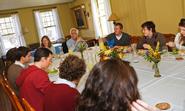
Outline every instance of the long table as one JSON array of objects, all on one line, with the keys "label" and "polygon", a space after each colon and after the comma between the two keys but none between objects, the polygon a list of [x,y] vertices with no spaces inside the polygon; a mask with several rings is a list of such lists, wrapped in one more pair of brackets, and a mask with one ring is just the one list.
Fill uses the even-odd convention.
[{"label": "long table", "polygon": [[[149,104],[153,106],[158,103],[163,102],[168,102],[171,106],[171,108],[167,111],[185,111],[185,60],[177,61],[174,56],[170,55],[172,56],[163,57],[161,62],[159,64],[160,74],[163,75],[159,78],[155,78],[154,76],[154,72],[152,68],[152,64],[144,60],[143,57],[137,56],[133,56],[129,53],[125,59],[125,60],[130,61],[130,63],[134,68],[137,74],[139,81],[138,86],[142,99],[143,100]],[[89,69],[86,74],[82,77],[77,87],[77,88],[81,93],[83,90],[89,73]],[[51,81],[55,81],[58,76],[57,74],[51,75],[49,73],[49,77]],[[53,64],[55,64],[53,65],[59,64],[59,60],[56,59]]]}]

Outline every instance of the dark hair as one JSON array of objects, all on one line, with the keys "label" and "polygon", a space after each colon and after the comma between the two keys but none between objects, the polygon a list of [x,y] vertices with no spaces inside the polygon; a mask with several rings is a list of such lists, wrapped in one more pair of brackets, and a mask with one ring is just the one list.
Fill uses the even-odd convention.
[{"label": "dark hair", "polygon": [[8,69],[10,66],[11,65],[15,62],[16,58],[17,50],[16,46],[15,48],[12,48],[7,51],[6,56],[6,60],[5,69],[5,73],[7,73]]},{"label": "dark hair", "polygon": [[26,56],[31,50],[29,48],[22,46],[21,46],[17,49],[16,60],[19,61],[20,61],[21,57],[26,57]]},{"label": "dark hair", "polygon": [[179,26],[185,27],[185,18],[182,18],[179,23]]},{"label": "dark hair", "polygon": [[15,48],[12,48],[7,51],[6,56],[6,61],[8,61],[15,62],[16,58],[17,50],[16,46]]},{"label": "dark hair", "polygon": [[152,32],[156,32],[155,28],[155,24],[151,21],[148,21],[144,22],[141,26],[142,28],[146,28],[145,27],[149,30],[152,30]]},{"label": "dark hair", "polygon": [[45,58],[49,57],[50,53],[51,55],[52,53],[49,49],[45,48],[39,48],[35,51],[34,56],[34,62],[36,62],[40,61],[42,57],[46,57]]},{"label": "dark hair", "polygon": [[73,55],[70,55],[67,57],[66,58],[60,65],[59,68],[60,74],[59,72],[59,77],[62,78],[66,79],[70,81],[76,80],[80,78],[81,78],[81,76],[85,73],[86,69],[86,66],[84,60],[79,58],[78,57]]},{"label": "dark hair", "polygon": [[130,104],[140,98],[140,97],[137,86],[138,81],[136,73],[134,69],[129,64],[129,63],[117,58],[118,59],[111,59],[100,62],[95,65],[91,71],[86,83],[85,88],[82,93],[77,107],[77,111],[130,111]]},{"label": "dark hair", "polygon": [[43,40],[46,39],[48,40],[48,47],[51,48],[51,44],[52,44],[48,36],[47,37],[46,35],[42,37],[41,40],[41,47],[44,47]]},{"label": "dark hair", "polygon": [[[180,28],[181,27],[185,27],[185,18],[182,18],[179,23]],[[181,34],[179,42],[180,45],[182,41],[184,43],[182,44],[184,47],[185,43],[185,36],[184,36]]]},{"label": "dark hair", "polygon": [[116,23],[115,26],[119,26],[121,28],[119,29],[123,29],[123,25],[120,23]]}]

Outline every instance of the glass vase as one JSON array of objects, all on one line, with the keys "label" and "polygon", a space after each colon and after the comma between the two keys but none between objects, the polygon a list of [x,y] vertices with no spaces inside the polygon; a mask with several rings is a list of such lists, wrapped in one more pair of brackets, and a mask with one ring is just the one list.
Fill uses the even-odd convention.
[{"label": "glass vase", "polygon": [[81,57],[83,60],[84,58],[83,51],[80,51]]},{"label": "glass vase", "polygon": [[161,77],[158,65],[158,63],[154,63],[153,66],[153,68],[155,72],[154,77]]}]

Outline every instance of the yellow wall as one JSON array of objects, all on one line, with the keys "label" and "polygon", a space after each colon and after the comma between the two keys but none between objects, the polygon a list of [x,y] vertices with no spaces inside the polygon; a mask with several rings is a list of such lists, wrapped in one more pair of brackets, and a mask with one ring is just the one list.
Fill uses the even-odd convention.
[{"label": "yellow wall", "polygon": [[119,18],[120,20],[117,22],[121,22],[124,26],[124,31],[130,34],[138,35],[141,34],[140,24],[144,21],[145,21],[146,17],[146,13],[145,2],[144,0],[110,0],[112,9],[112,12],[116,14]]},{"label": "yellow wall", "polygon": [[30,44],[39,42],[39,39],[36,26],[35,21],[33,10],[35,9],[39,9],[48,8],[57,7],[58,13],[60,20],[60,25],[62,28],[62,32],[63,30],[64,36],[70,35],[69,34],[69,29],[72,27],[74,27],[74,23],[73,20],[69,3],[65,3],[67,4],[58,4],[47,6],[43,6],[33,7],[18,9],[12,10],[0,11],[0,14],[3,13],[16,12],[14,11],[18,12],[19,17],[20,19],[21,25],[24,30],[25,26],[29,31],[29,32],[24,34],[25,39],[26,43],[26,44]]},{"label": "yellow wall", "polygon": [[178,23],[180,19],[181,18],[185,15],[185,11],[184,8],[185,4],[185,0],[111,0],[112,12],[116,13],[119,18],[120,16],[120,22],[124,24],[125,31],[133,35],[137,35],[141,34],[141,29],[140,27],[143,22],[147,20],[151,20],[155,22],[157,30],[158,31],[164,33],[177,33],[178,29]]},{"label": "yellow wall", "polygon": [[[95,36],[94,28],[93,21],[92,13],[91,8],[91,1],[89,0],[75,0],[74,2],[70,3],[70,7],[71,9],[77,6],[84,4],[86,8],[86,12],[89,12],[89,17],[85,17],[87,18],[87,21],[88,29],[81,29],[80,31],[80,35],[84,38],[94,38]],[[73,19],[74,21],[74,18]]]},{"label": "yellow wall", "polygon": [[184,0],[145,0],[146,2],[147,19],[149,20],[153,20],[156,24],[157,26],[157,30],[164,33],[173,33],[175,34],[178,30],[177,26],[178,26],[179,21],[183,15],[183,10],[182,5],[183,7],[182,2]]},{"label": "yellow wall", "polygon": [[[177,26],[179,21],[181,17],[185,16],[185,0],[110,0],[112,11],[112,12],[118,14],[116,15],[120,18],[119,22],[123,23],[124,27],[124,31],[127,32],[132,35],[141,35],[141,27],[140,27],[143,22],[147,20],[151,20],[155,22],[156,23],[157,31],[164,33],[173,33],[175,34],[178,30]],[[69,35],[69,30],[71,27],[75,27],[74,17],[72,12],[72,8],[82,4],[84,4],[86,8],[86,11],[90,13],[88,14],[90,15],[87,19],[88,29],[81,29],[80,31],[80,35],[85,38],[91,38],[95,37],[92,13],[90,0],[75,0],[74,2],[62,4],[56,4],[48,6],[42,6],[27,8],[12,10],[4,11],[0,11],[0,15],[2,13],[12,12],[17,11],[19,15],[22,27],[25,28],[25,27],[30,31],[24,35],[27,44],[31,44],[34,43],[39,42],[39,40],[35,22],[33,11],[35,9],[39,9],[51,7],[57,7],[59,14],[61,26],[63,31],[64,35],[65,36]]]}]

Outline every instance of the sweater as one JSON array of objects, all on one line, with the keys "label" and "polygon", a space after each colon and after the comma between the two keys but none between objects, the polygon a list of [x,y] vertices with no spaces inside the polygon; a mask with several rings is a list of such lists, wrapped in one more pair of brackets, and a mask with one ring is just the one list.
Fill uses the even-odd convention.
[{"label": "sweater", "polygon": [[[115,43],[111,44],[112,47],[117,46],[129,46],[131,44],[131,40],[130,35],[129,35],[126,33],[122,33],[122,35],[120,39],[118,40],[116,37],[115,33],[113,33],[109,34],[106,38],[106,40],[107,42],[112,41]],[[109,44],[108,43],[108,45],[109,45]]]},{"label": "sweater", "polygon": [[137,49],[144,49],[143,45],[146,44],[151,45],[152,48],[155,49],[158,41],[159,41],[160,45],[160,52],[162,50],[165,45],[166,47],[166,41],[164,36],[160,33],[156,32],[156,34],[155,32],[151,38],[143,36],[145,37],[141,38],[137,45]]},{"label": "sweater", "polygon": [[75,111],[76,104],[78,99],[79,93],[75,88],[73,88],[66,84],[53,84],[47,89],[44,99],[45,105],[44,103],[45,109],[45,111]]},{"label": "sweater", "polygon": [[23,69],[23,67],[20,67],[22,66],[16,64],[12,64],[8,69],[7,73],[7,77],[9,82],[11,86],[14,90],[17,96],[18,94],[19,96],[19,90],[16,84],[16,80],[17,78],[20,74]]},{"label": "sweater", "polygon": [[52,83],[49,80],[47,73],[43,70],[33,65],[31,66],[30,66],[26,69],[23,70],[20,75],[16,80],[16,83],[20,90],[19,94],[20,96],[20,98],[25,98],[36,111],[43,111],[44,109],[44,99],[45,91],[49,86]]}]

